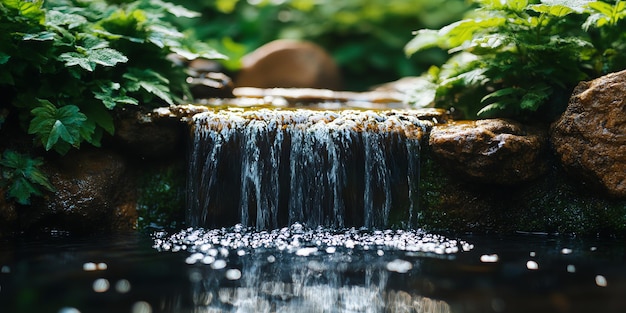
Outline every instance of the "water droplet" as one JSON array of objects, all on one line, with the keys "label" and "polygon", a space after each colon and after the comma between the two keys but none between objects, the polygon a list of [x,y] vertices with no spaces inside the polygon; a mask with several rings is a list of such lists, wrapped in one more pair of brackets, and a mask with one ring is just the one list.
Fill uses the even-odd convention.
[{"label": "water droplet", "polygon": [[93,271],[97,270],[97,266],[96,264],[92,262],[88,262],[83,264],[83,270],[86,271]]},{"label": "water droplet", "polygon": [[236,269],[230,269],[226,271],[225,275],[228,280],[237,280],[241,278],[242,274],[240,270]]},{"label": "water droplet", "polygon": [[131,313],[152,313],[152,309],[150,304],[144,301],[140,301],[133,304]]},{"label": "water droplet", "polygon": [[275,256],[271,255],[267,257],[267,261],[270,263],[274,263],[276,260]]},{"label": "water droplet", "polygon": [[602,287],[606,287],[608,283],[605,277],[601,275],[597,275],[595,278],[595,282],[597,286]]},{"label": "water droplet", "polygon": [[329,254],[335,253],[336,251],[336,247],[327,247],[325,251]]},{"label": "water droplet", "polygon": [[92,287],[94,291],[100,293],[105,292],[109,289],[110,285],[109,281],[107,279],[101,278],[95,280]]},{"label": "water droplet", "polygon": [[377,249],[377,255],[379,256],[383,256],[384,255],[384,251],[379,249],[378,251]]},{"label": "water droplet", "polygon": [[561,251],[562,254],[570,254],[574,251],[571,249],[567,248],[563,248]]},{"label": "water droplet", "polygon": [[491,254],[489,255],[481,255],[480,260],[481,262],[486,263],[493,263],[498,262],[499,258],[497,254]]},{"label": "water droplet", "polygon": [[537,270],[539,267],[538,263],[532,260],[528,260],[526,264],[527,269],[532,270]]},{"label": "water droplet", "polygon": [[6,274],[10,273],[11,271],[10,267],[6,265],[4,267],[3,265],[0,271],[1,273]]},{"label": "water droplet", "polygon": [[109,266],[105,263],[98,263],[97,265],[97,269],[100,270],[106,270],[108,267]]},{"label": "water droplet", "polygon": [[413,265],[409,262],[404,260],[397,259],[388,263],[386,267],[389,271],[401,273],[405,273],[412,269]]},{"label": "water droplet", "polygon": [[130,283],[129,281],[125,279],[118,280],[115,286],[116,291],[120,293],[126,293],[130,291],[131,287]]},{"label": "water droplet", "polygon": [[81,312],[77,309],[72,307],[63,307],[65,308],[61,308],[58,313],[79,313]]},{"label": "water droplet", "polygon": [[220,260],[222,259],[218,260],[217,260],[212,263],[211,266],[214,269],[221,269],[225,268],[227,264],[225,260]]},{"label": "water droplet", "polygon": [[567,266],[567,272],[571,273],[575,273],[576,272],[576,268],[575,266],[570,264],[570,265]]},{"label": "water droplet", "polygon": [[529,253],[530,257],[535,257],[536,256],[536,252],[532,251]]},{"label": "water droplet", "polygon": [[307,248],[302,248],[297,250],[296,253],[296,255],[301,256],[308,256],[313,254],[317,252],[319,250],[315,247],[305,247]]}]

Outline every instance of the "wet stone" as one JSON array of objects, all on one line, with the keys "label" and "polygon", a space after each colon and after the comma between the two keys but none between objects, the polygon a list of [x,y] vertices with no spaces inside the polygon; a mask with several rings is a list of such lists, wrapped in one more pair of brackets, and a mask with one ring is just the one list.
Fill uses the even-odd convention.
[{"label": "wet stone", "polygon": [[559,119],[551,127],[551,142],[564,167],[570,175],[587,184],[598,189],[606,191],[609,195],[619,198],[626,198],[626,100],[624,96],[626,92],[626,71],[610,74],[592,81],[580,83],[575,89],[569,101],[568,107]]},{"label": "wet stone", "polygon": [[547,168],[546,159],[544,155],[547,143],[547,133],[544,128],[526,125],[510,120],[498,119],[487,119],[475,121],[461,121],[435,126],[430,133],[429,145],[436,158],[453,171],[460,173],[468,180],[484,183],[489,183],[509,185],[532,180],[543,174]]}]

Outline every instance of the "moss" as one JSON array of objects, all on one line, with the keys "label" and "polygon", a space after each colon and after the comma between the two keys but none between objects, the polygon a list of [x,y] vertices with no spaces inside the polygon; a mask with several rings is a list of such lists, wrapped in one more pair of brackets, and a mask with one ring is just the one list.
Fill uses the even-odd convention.
[{"label": "moss", "polygon": [[184,225],[185,198],[184,196],[185,176],[180,174],[185,172],[185,165],[181,162],[176,162],[172,164],[150,167],[143,171],[139,178],[137,210],[139,215],[138,222],[138,230],[157,229],[177,229]]},{"label": "moss", "polygon": [[527,183],[511,186],[504,186],[474,183],[462,180],[459,176],[443,168],[432,156],[427,149],[422,149],[420,191],[420,227],[432,230],[443,231],[485,233],[536,232],[577,234],[586,236],[605,235],[626,236],[626,201],[611,199],[580,184],[569,179],[562,169],[555,165],[543,176],[536,180]]}]

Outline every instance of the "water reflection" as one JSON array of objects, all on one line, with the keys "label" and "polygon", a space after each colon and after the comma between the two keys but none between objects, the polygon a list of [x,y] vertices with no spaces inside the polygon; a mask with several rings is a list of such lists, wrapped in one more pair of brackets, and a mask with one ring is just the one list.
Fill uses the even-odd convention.
[{"label": "water reflection", "polygon": [[421,259],[425,256],[445,258],[453,258],[455,253],[473,249],[469,243],[431,234],[418,230],[395,230],[371,231],[352,229],[342,230],[308,229],[298,223],[289,227],[272,231],[255,231],[238,225],[229,229],[189,229],[173,235],[157,234],[155,240],[155,248],[162,251],[185,251],[189,254],[185,261],[189,266],[189,280],[192,285],[193,312],[414,312],[451,312],[450,306],[444,301],[432,299],[419,294],[412,285],[423,284],[421,269]]}]

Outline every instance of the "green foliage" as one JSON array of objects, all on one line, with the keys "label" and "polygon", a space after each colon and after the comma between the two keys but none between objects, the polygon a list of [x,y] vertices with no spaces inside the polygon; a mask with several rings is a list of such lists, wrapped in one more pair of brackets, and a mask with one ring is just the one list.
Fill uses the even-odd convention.
[{"label": "green foliage", "polygon": [[99,146],[103,131],[112,133],[114,129],[109,111],[122,105],[158,105],[162,102],[172,104],[188,94],[184,69],[175,67],[166,55],[173,52],[186,52],[186,56],[215,58],[221,56],[207,46],[187,48],[186,37],[162,17],[167,14],[179,16],[195,16],[192,12],[175,5],[157,0],[140,0],[116,5],[103,1],[57,0],[46,1],[33,1],[3,0],[0,11],[0,87],[6,87],[11,92],[2,95],[1,101],[17,108],[29,133],[35,136],[45,149],[65,153],[72,147],[79,147],[83,141]]},{"label": "green foliage", "polygon": [[6,150],[0,159],[0,172],[2,179],[0,182],[0,187],[4,188],[7,187],[7,194],[8,198],[14,198],[19,203],[25,205],[30,203],[30,197],[33,195],[42,195],[41,190],[41,186],[47,190],[51,191],[55,190],[46,177],[38,168],[44,163],[40,158],[33,159],[28,156],[10,150]]},{"label": "green foliage", "polygon": [[403,55],[402,48],[411,37],[411,31],[416,27],[439,27],[460,17],[469,8],[465,0],[344,0],[340,1],[328,0],[245,1],[241,0],[182,0],[186,6],[203,13],[203,17],[189,22],[186,27],[193,29],[197,37],[204,40],[210,40],[211,45],[228,54],[229,59],[223,63],[228,69],[235,70],[240,66],[240,58],[245,54],[274,39],[285,39],[308,40],[318,43],[331,53],[339,65],[345,78],[346,89],[361,90],[366,89],[375,84],[391,81],[401,77],[418,75],[434,63],[441,64],[447,59],[444,51],[432,49],[410,59]]},{"label": "green foliage", "polygon": [[138,225],[138,229],[142,230],[159,229],[175,229],[180,227],[184,220],[184,186],[185,182],[184,175],[179,175],[184,169],[182,164],[177,164],[162,168],[144,171],[139,183],[140,188],[138,190],[139,196],[137,208],[139,214]]},{"label": "green foliage", "polygon": [[626,51],[626,34],[622,31],[626,14],[626,5],[620,1],[609,2],[577,0],[546,0],[542,1],[514,0],[475,0],[479,7],[466,18],[437,30],[424,29],[416,32],[416,36],[404,47],[408,55],[434,47],[445,49],[454,56],[440,68],[432,68],[423,78],[436,86],[436,92],[428,94],[416,91],[415,98],[422,98],[422,102],[446,108],[453,107],[466,118],[487,117],[512,117],[523,119],[539,114],[549,119],[560,112],[564,106],[563,95],[568,94],[579,81],[626,68],[626,62],[622,56]]},{"label": "green foliage", "polygon": [[[0,105],[3,109],[0,115],[0,127],[11,115],[18,116],[23,130],[34,137],[36,146],[63,154],[86,143],[99,147],[104,133],[114,133],[112,110],[128,105],[156,106],[178,102],[185,97],[189,98],[185,69],[174,65],[167,55],[176,52],[191,59],[199,57],[218,58],[224,57],[205,44],[193,42],[165,18],[193,17],[198,15],[180,6],[158,0],[114,1],[98,0],[93,1],[77,0],[0,0]],[[6,185],[10,195],[22,203],[27,202],[29,194],[39,194],[32,183],[46,187],[41,180],[32,180],[32,175],[23,164],[6,163],[7,168],[13,166],[25,173],[22,179],[14,178]],[[5,154],[5,160],[23,157],[23,161],[38,165],[25,156],[17,154]]]}]

